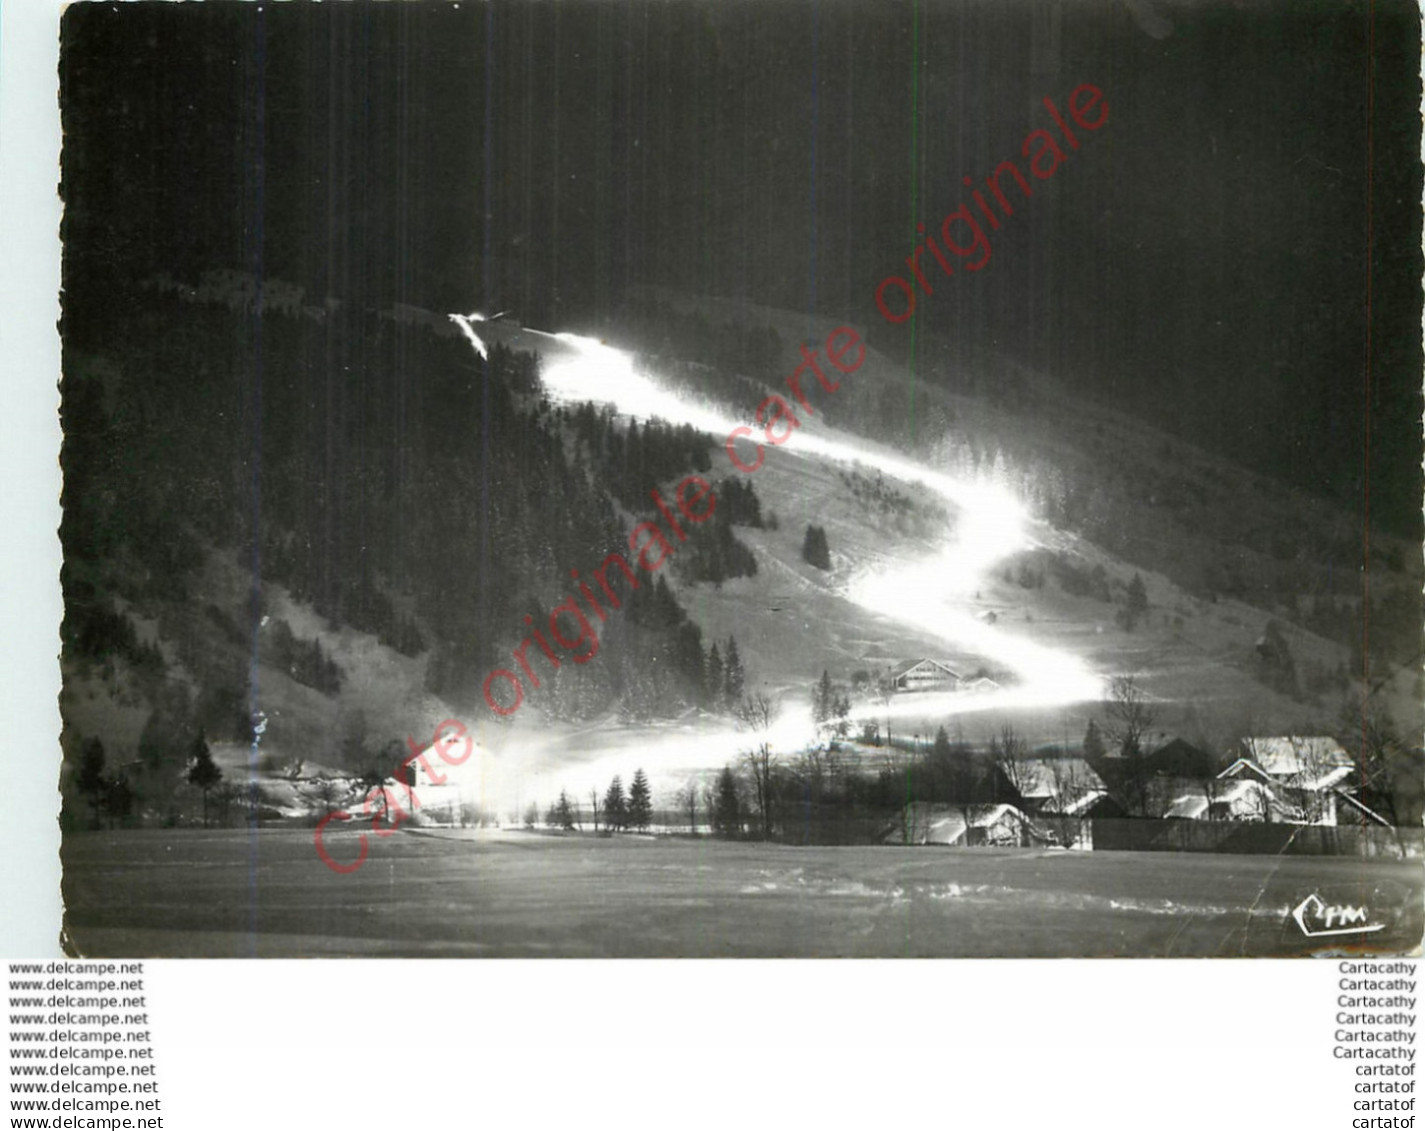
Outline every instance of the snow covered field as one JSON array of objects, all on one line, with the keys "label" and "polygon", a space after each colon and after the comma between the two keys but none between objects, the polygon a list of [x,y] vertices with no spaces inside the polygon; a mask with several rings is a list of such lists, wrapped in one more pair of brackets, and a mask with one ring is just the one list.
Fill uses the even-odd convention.
[{"label": "snow covered field", "polygon": [[[317,860],[309,831],[139,830],[69,836],[64,847],[68,938],[83,956],[362,955],[455,956],[1284,956],[1367,946],[1375,953],[1397,953],[1418,945],[1422,932],[1422,872],[1417,861],[1150,853],[1073,853],[1014,849],[818,848],[683,839],[563,837],[517,832],[407,831],[373,843],[365,868],[338,877]],[[1307,939],[1290,915],[1312,893],[1326,901],[1362,904],[1384,929],[1356,938]],[[355,856],[354,831],[335,832],[333,851]]]}]

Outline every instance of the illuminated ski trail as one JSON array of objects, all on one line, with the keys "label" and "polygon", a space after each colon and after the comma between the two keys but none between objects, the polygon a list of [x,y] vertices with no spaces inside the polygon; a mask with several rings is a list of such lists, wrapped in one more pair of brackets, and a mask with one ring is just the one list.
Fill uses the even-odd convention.
[{"label": "illuminated ski trail", "polygon": [[[862,464],[901,481],[921,484],[954,505],[958,513],[955,535],[939,555],[921,562],[866,570],[852,580],[845,596],[855,604],[1011,668],[1022,682],[1013,687],[936,698],[946,714],[999,708],[1061,705],[1101,699],[1104,685],[1078,658],[986,624],[953,604],[983,583],[986,573],[1006,556],[1034,545],[1028,533],[1029,515],[1011,492],[995,484],[969,481],[932,470],[862,439],[853,440],[818,422],[806,422],[782,448],[847,464]],[[544,362],[542,380],[552,399],[573,402],[591,400],[611,405],[617,412],[642,419],[658,418],[711,433],[720,439],[746,421],[676,395],[635,369],[631,355],[586,336],[527,330],[566,346]],[[779,730],[807,729],[808,720],[786,718]],[[916,711],[924,711],[930,697],[917,697]],[[779,451],[767,448],[766,459],[776,459]]]}]

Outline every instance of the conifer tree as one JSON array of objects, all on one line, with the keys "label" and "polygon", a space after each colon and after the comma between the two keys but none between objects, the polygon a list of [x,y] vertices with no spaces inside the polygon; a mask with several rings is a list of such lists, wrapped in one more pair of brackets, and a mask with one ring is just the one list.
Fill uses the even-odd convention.
[{"label": "conifer tree", "polygon": [[674,638],[674,662],[678,674],[689,689],[690,702],[701,703],[705,700],[706,684],[705,658],[703,653],[701,631],[697,625],[690,621],[686,621],[677,628]]},{"label": "conifer tree", "polygon": [[191,759],[187,775],[188,782],[201,790],[203,797],[203,820],[205,828],[208,823],[208,794],[222,779],[223,775],[221,770],[214,761],[202,730],[200,729],[193,742],[190,753]]},{"label": "conifer tree", "polygon": [[709,651],[705,667],[704,705],[711,710],[719,710],[723,707],[724,688],[724,664],[716,642],[714,642]]},{"label": "conifer tree", "polygon": [[138,755],[149,778],[161,780],[166,788],[176,785],[183,773],[185,755],[191,755],[195,730],[190,696],[185,685],[174,681],[164,685],[139,737]]},{"label": "conifer tree", "polygon": [[1101,758],[1105,755],[1106,748],[1100,731],[1095,720],[1090,718],[1083,741],[1083,752],[1085,759],[1091,762]]},{"label": "conifer tree", "polygon": [[1127,606],[1125,616],[1125,626],[1130,632],[1135,627],[1138,620],[1148,611],[1149,605],[1145,587],[1140,574],[1135,572],[1127,590]]},{"label": "conifer tree", "polygon": [[651,793],[647,778],[642,768],[637,769],[629,790],[627,809],[627,822],[630,827],[643,831],[647,831],[651,818]]},{"label": "conifer tree", "polygon": [[555,823],[566,832],[575,829],[575,817],[574,810],[566,791],[561,790],[558,801],[554,807]]},{"label": "conifer tree", "polygon": [[745,675],[734,637],[729,636],[727,643],[724,682],[724,702],[731,707],[741,702],[745,681]]},{"label": "conifer tree", "polygon": [[719,774],[713,801],[711,821],[715,835],[730,838],[740,836],[742,829],[741,801],[736,778],[731,767],[725,766]]},{"label": "conifer tree", "polygon": [[828,543],[824,527],[809,525],[806,529],[802,551],[803,559],[809,564],[824,571],[829,571],[831,567]]},{"label": "conifer tree", "polygon": [[627,827],[628,819],[627,803],[622,785],[620,776],[615,775],[605,795],[603,805],[604,810],[605,826],[609,831],[621,831]]},{"label": "conifer tree", "polygon": [[75,779],[75,787],[82,797],[87,798],[92,808],[96,824],[104,801],[106,783],[103,774],[105,763],[105,753],[101,740],[95,736],[84,742],[81,751],[80,767]]},{"label": "conifer tree", "polygon": [[819,725],[828,722],[833,716],[836,700],[836,692],[829,675],[829,671],[824,669],[822,677],[813,688],[813,714],[814,722]]},{"label": "conifer tree", "polygon": [[103,806],[112,823],[116,820],[121,821],[128,817],[134,805],[135,795],[125,776],[121,774],[104,782]]}]

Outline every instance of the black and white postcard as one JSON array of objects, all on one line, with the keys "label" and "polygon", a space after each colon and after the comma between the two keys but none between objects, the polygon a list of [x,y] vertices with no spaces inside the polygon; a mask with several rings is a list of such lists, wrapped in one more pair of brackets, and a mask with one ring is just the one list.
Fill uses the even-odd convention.
[{"label": "black and white postcard", "polygon": [[1232,957],[1410,954],[1423,936],[1419,16],[1409,3],[1194,0],[587,3],[74,3],[59,19],[62,509],[60,756],[27,768],[59,788],[64,951],[73,958]]}]

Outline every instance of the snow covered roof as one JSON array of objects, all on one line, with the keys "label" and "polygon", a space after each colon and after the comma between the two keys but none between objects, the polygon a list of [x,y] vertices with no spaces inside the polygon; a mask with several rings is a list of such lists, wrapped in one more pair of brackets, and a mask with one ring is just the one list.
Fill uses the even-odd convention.
[{"label": "snow covered roof", "polygon": [[[1250,775],[1216,779],[1209,789],[1200,781],[1176,781],[1162,815],[1167,818],[1202,819],[1208,815],[1209,806],[1228,820],[1266,820],[1288,823],[1335,823],[1334,807],[1323,802],[1317,792],[1262,776],[1259,769],[1244,759],[1238,763],[1255,771]],[[1331,789],[1330,793],[1349,802],[1358,809],[1365,808],[1340,789]]]},{"label": "snow covered roof", "polygon": [[[1336,787],[1352,774],[1354,767],[1350,765],[1336,765],[1324,762],[1316,763],[1306,760],[1296,763],[1297,769],[1280,769],[1274,772],[1251,758],[1240,758],[1218,775],[1219,780],[1239,777],[1250,773],[1262,780],[1291,786],[1298,789],[1318,793]],[[1277,766],[1290,765],[1279,760]]]},{"label": "snow covered roof", "polygon": [[1206,812],[1208,808],[1208,803],[1205,795],[1189,795],[1178,797],[1164,814],[1165,818],[1192,819],[1200,819]]},{"label": "snow covered roof", "polygon": [[941,670],[948,676],[958,678],[958,673],[947,664],[941,661],[929,658],[919,658],[903,662],[895,667],[890,674],[893,679],[898,678],[923,665],[930,665]]},{"label": "snow covered roof", "polygon": [[1106,789],[1088,789],[1077,795],[1049,799],[1042,807],[1042,812],[1067,816],[1075,816],[1089,809],[1099,800],[1110,795]]},{"label": "snow covered roof", "polygon": [[1028,819],[1015,805],[1004,803],[964,807],[964,812],[970,827],[979,828],[988,827],[997,823],[1008,815],[1023,820]]},{"label": "snow covered roof", "polygon": [[1335,739],[1328,736],[1272,736],[1247,738],[1242,742],[1246,755],[1272,777],[1294,776],[1305,772],[1318,776],[1330,769],[1353,766],[1350,755]]},{"label": "snow covered roof", "polygon": [[1353,766],[1338,766],[1318,774],[1308,774],[1304,773],[1297,778],[1293,779],[1293,783],[1302,788],[1318,792],[1333,788],[1339,785],[1353,773]]},{"label": "snow covered roof", "polygon": [[1167,818],[1200,819],[1206,815],[1210,805],[1224,806],[1234,814],[1259,814],[1284,805],[1275,786],[1253,777],[1236,777],[1215,779],[1210,793],[1203,783],[1195,779],[1161,779],[1166,789],[1163,799],[1166,803],[1163,815]]},{"label": "snow covered roof", "polygon": [[1058,758],[1030,758],[1021,760],[1015,770],[1019,792],[1026,799],[1055,799],[1061,793],[1077,795],[1096,791],[1101,796],[1104,791],[1104,782],[1083,757],[1072,757]]},{"label": "snow covered roof", "polygon": [[[1007,819],[1026,826],[1039,835],[1045,836],[1024,813],[1015,806],[1007,803],[963,806],[917,802],[906,806],[904,820],[909,829],[911,842],[918,844],[938,844],[951,845],[961,843],[968,829],[987,829]],[[905,831],[899,827],[886,837],[887,843],[897,843],[904,839]]]},{"label": "snow covered roof", "polygon": [[1236,803],[1256,798],[1273,792],[1268,784],[1253,779],[1239,778],[1225,782],[1214,789],[1214,799],[1226,803]]}]

